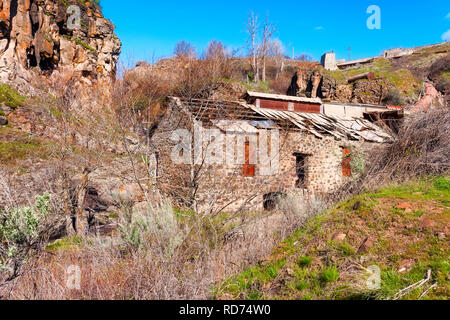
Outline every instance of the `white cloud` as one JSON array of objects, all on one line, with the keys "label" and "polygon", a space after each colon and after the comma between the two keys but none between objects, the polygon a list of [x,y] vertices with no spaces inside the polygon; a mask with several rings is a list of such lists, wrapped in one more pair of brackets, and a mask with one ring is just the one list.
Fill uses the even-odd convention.
[{"label": "white cloud", "polygon": [[324,30],[324,27],[322,26],[318,26],[314,28],[315,30],[320,31],[320,30]]},{"label": "white cloud", "polygon": [[448,19],[450,19],[450,13],[448,13],[446,17]]},{"label": "white cloud", "polygon": [[442,36],[442,40],[445,41],[450,41],[450,30],[447,30]]}]

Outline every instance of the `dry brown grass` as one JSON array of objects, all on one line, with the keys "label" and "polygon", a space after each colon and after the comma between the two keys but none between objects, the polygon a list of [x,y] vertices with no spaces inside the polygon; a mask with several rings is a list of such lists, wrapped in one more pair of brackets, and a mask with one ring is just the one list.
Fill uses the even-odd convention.
[{"label": "dry brown grass", "polygon": [[367,190],[375,190],[389,183],[402,182],[427,176],[434,176],[448,174],[450,170],[450,115],[446,108],[435,108],[426,113],[418,113],[407,117],[396,138],[392,144],[384,145],[373,150],[370,154],[366,155],[365,171],[358,179],[343,186],[333,197],[339,199],[347,198],[351,195],[355,195]]},{"label": "dry brown grass", "polygon": [[269,85],[269,86],[273,91],[274,93],[279,94],[286,95],[291,84],[292,80],[292,76],[289,74],[284,74],[277,79],[272,80]]},{"label": "dry brown grass", "polygon": [[[285,214],[262,215],[257,216],[224,232],[215,232],[193,229],[185,230],[183,243],[172,251],[163,250],[162,246],[174,239],[159,240],[165,237],[152,238],[148,233],[144,246],[139,249],[125,245],[118,233],[109,238],[67,238],[47,248],[47,250],[29,264],[25,274],[9,286],[5,298],[9,299],[58,300],[77,299],[113,300],[208,299],[214,297],[214,286],[219,285],[232,275],[243,270],[250,265],[260,262],[267,258],[280,241],[288,236],[305,221],[308,216],[318,211],[318,208],[309,207],[308,211],[300,208],[297,202],[287,199]],[[69,276],[67,272],[70,266],[79,266],[81,273],[80,289],[71,289],[66,285]],[[193,225],[200,224],[193,218]]]}]

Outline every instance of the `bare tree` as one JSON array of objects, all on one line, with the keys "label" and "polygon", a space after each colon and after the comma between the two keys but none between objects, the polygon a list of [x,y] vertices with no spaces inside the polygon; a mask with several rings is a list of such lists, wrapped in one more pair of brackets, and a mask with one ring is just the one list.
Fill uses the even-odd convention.
[{"label": "bare tree", "polygon": [[229,74],[229,70],[227,62],[228,62],[228,55],[226,51],[226,47],[221,42],[216,40],[212,40],[208,45],[204,55],[205,60],[207,60],[210,72],[210,74],[214,79],[222,77],[227,77]]},{"label": "bare tree", "polygon": [[314,60],[314,58],[310,55],[306,53],[303,53],[298,56],[296,56],[295,55],[294,60],[299,61],[306,62],[310,62]]},{"label": "bare tree", "polygon": [[278,80],[279,73],[283,71],[284,65],[284,50],[285,52],[282,42],[278,39],[274,39],[269,42],[269,48],[268,55],[272,57],[273,57],[275,64],[277,68],[276,77]]},{"label": "bare tree", "polygon": [[253,11],[249,13],[248,20],[246,27],[248,35],[249,35],[248,42],[250,53],[252,60],[252,67],[254,75],[254,78],[256,81],[259,80],[259,72],[257,56],[258,46],[257,40],[259,25],[258,21],[258,17]]},{"label": "bare tree", "polygon": [[222,42],[216,40],[212,40],[208,45],[205,54],[205,59],[212,60],[216,59],[216,60],[225,58],[226,56],[226,49]]},{"label": "bare tree", "polygon": [[195,58],[197,55],[195,47],[190,43],[184,40],[178,42],[175,46],[174,51],[174,55],[179,58],[183,57],[188,58]]},{"label": "bare tree", "polygon": [[262,42],[260,48],[260,53],[262,64],[262,81],[265,82],[266,80],[266,62],[269,50],[269,45],[274,34],[275,34],[276,30],[275,26],[269,21],[269,19],[268,15],[267,15],[264,22],[262,30]]}]

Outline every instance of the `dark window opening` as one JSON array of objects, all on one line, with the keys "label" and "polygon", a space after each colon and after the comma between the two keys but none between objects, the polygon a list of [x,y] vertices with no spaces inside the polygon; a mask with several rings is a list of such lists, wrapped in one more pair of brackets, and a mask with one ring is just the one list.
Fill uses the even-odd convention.
[{"label": "dark window opening", "polygon": [[285,194],[279,192],[275,192],[273,193],[269,193],[263,196],[264,204],[264,210],[267,211],[274,211],[278,209],[280,201],[285,195]]},{"label": "dark window opening", "polygon": [[296,158],[296,182],[295,184],[296,188],[301,188],[305,187],[306,183],[306,182],[307,160],[308,156],[304,154],[294,154]]},{"label": "dark window opening", "polygon": [[247,140],[245,144],[245,161],[243,169],[243,175],[246,177],[254,177],[255,175],[255,170],[256,168],[254,164],[250,164],[250,144],[248,140]]},{"label": "dark window opening", "polygon": [[352,176],[352,172],[351,163],[352,162],[351,155],[351,150],[348,148],[343,148],[343,155],[342,168],[342,172],[344,177],[350,177]]}]

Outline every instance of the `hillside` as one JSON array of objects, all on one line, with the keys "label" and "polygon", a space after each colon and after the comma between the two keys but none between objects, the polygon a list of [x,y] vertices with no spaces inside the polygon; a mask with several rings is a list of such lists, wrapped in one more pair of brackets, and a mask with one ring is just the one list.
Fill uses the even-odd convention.
[{"label": "hillside", "polygon": [[[425,278],[431,270],[428,281],[401,299],[449,299],[449,276],[450,118],[449,107],[450,42],[397,59],[378,58],[370,63],[330,73],[317,62],[292,60],[274,52],[267,59],[267,81],[257,81],[251,57],[236,57],[220,43],[214,55],[178,56],[151,63],[140,61],[130,70],[119,68],[121,42],[114,32],[114,25],[103,14],[99,1],[69,0],[0,1],[0,299],[122,299],[208,299],[212,297],[230,299],[392,299],[402,289]],[[267,132],[285,131],[289,138],[284,158],[277,173],[265,176],[262,164],[252,165],[251,139],[242,140],[243,163],[228,167],[206,161],[210,152],[202,152],[205,164],[178,164],[174,156],[187,153],[197,141],[176,143],[176,134],[194,129],[193,139],[198,123],[215,132],[228,132],[228,124],[237,133],[259,137],[260,148]],[[433,108],[409,113],[397,112],[393,133],[382,120],[372,123],[361,115],[341,121],[340,117],[326,116],[324,104],[330,101],[385,104],[409,108],[426,96],[431,85],[433,90]],[[295,117],[287,121],[287,109],[276,113],[284,118],[263,115],[265,110],[234,103],[249,91],[322,98],[313,104],[314,115],[307,103],[294,103]],[[372,292],[365,289],[364,269],[376,265],[381,269],[381,288]],[[77,266],[84,280],[75,289],[67,285],[67,270]],[[80,9],[79,26],[74,29],[69,26],[71,4]],[[360,138],[382,130],[384,144]],[[373,71],[375,78],[349,81],[350,77]],[[204,135],[200,144],[208,148],[213,139]],[[276,153],[275,147],[272,134],[270,138],[271,157]],[[388,187],[395,181],[411,181],[407,184]],[[284,109],[293,106],[283,100]]]},{"label": "hillside", "polygon": [[[201,92],[203,98],[218,98],[234,100],[238,99],[246,90],[311,97],[313,88],[317,86],[317,96],[325,100],[345,102],[410,106],[415,105],[424,94],[424,84],[428,82],[432,83],[442,95],[443,99],[441,103],[448,103],[450,83],[448,76],[450,69],[450,64],[448,60],[450,55],[450,42],[420,50],[411,55],[398,58],[389,58],[378,57],[369,63],[359,64],[349,68],[335,71],[327,71],[318,62],[305,62],[286,59],[281,62],[277,59],[270,57],[267,62],[267,82],[253,82],[251,62],[248,58],[231,58],[226,61],[218,62],[219,80],[206,91]],[[134,79],[154,77],[170,88],[176,87],[185,76],[187,72],[196,73],[200,80],[208,76],[208,70],[211,66],[208,61],[192,59],[172,58],[162,60],[152,65],[145,63],[139,63],[137,67],[130,71],[125,78]],[[371,71],[376,79],[363,79],[349,83],[348,79]],[[204,73],[197,73],[196,68],[204,69]]]},{"label": "hillside", "polygon": [[[371,193],[362,194],[339,204],[332,209],[313,219],[280,245],[278,249],[262,263],[247,270],[223,283],[217,290],[216,297],[227,299],[320,299],[448,299],[450,295],[450,265],[449,260],[450,248],[448,239],[450,235],[450,177],[439,177],[420,180],[387,188]],[[367,287],[371,266],[378,266],[381,271],[380,288],[372,290]],[[422,285],[404,294],[397,295],[402,290],[427,278],[428,270],[432,276]]]}]

